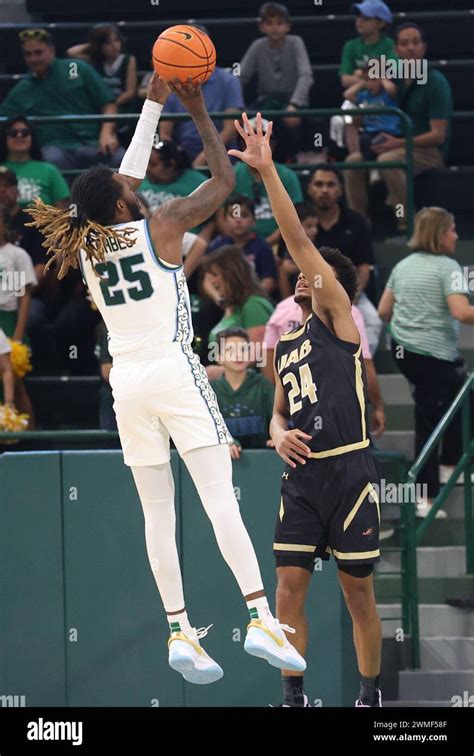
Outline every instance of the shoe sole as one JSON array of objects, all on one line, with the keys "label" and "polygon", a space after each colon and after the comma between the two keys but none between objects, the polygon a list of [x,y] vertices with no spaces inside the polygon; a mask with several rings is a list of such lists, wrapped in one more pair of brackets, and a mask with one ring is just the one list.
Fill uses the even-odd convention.
[{"label": "shoe sole", "polygon": [[210,684],[217,681],[223,677],[224,671],[217,665],[202,669],[196,668],[191,657],[177,654],[174,654],[169,661],[170,667],[181,674],[186,681],[195,684]]},{"label": "shoe sole", "polygon": [[303,665],[299,662],[291,661],[286,658],[278,657],[274,652],[250,639],[245,641],[244,650],[251,655],[256,657],[265,659],[271,666],[281,669],[300,672],[305,671],[306,667],[306,664],[303,659]]}]

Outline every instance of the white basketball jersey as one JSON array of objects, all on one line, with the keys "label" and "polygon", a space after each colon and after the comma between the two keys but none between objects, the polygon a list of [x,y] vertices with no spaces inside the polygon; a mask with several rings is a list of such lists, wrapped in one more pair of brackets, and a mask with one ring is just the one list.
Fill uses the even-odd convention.
[{"label": "white basketball jersey", "polygon": [[82,272],[93,299],[105,322],[109,335],[109,350],[112,358],[123,354],[155,351],[159,357],[160,347],[176,342],[186,345],[191,345],[193,334],[189,294],[182,266],[171,265],[160,259],[154,248],[147,220],[141,220],[113,226],[117,229],[127,227],[135,229],[129,235],[127,243],[112,238],[107,241],[107,253],[104,263],[94,263],[95,270],[100,274],[101,278],[95,275],[93,268],[84,251],[79,252]]}]

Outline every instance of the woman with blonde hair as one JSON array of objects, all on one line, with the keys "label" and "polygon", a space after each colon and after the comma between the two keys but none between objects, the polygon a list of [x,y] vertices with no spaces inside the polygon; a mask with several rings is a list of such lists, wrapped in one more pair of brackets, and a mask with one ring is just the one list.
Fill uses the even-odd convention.
[{"label": "woman with blonde hair", "polygon": [[[453,215],[440,207],[427,207],[416,214],[414,234],[409,243],[412,253],[398,263],[392,271],[379,304],[378,313],[389,326],[392,338],[392,354],[401,372],[411,384],[415,403],[415,456],[419,454],[437,424],[462,386],[467,373],[457,348],[459,323],[474,324],[474,306],[469,305],[467,276],[454,257],[458,237]],[[427,496],[417,501],[417,516],[426,517],[439,490],[438,450],[436,449],[419,475],[419,483],[426,484]],[[454,421],[444,436],[441,460],[441,477],[446,479],[461,456],[460,425]],[[446,513],[440,509],[436,516],[445,517]]]}]

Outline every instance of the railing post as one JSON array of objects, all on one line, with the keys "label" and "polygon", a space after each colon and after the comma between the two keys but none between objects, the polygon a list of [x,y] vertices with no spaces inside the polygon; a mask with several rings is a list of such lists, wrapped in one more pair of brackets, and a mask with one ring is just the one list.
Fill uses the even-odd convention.
[{"label": "railing post", "polygon": [[[410,485],[410,481],[408,481],[408,493],[407,500],[403,507],[406,511],[405,521],[406,525],[405,537],[406,537],[407,562],[409,566],[409,579],[410,589],[409,593],[411,646],[412,652],[412,664],[415,669],[420,668],[420,639],[419,620],[418,589],[416,527],[415,507],[416,491],[415,487]],[[413,496],[410,494],[413,490]]]},{"label": "railing post", "polygon": [[471,410],[472,390],[465,395],[462,407],[462,437],[463,455],[467,455],[468,460],[464,470],[464,506],[465,528],[466,567],[466,571],[469,575],[474,573],[474,531],[472,515],[472,490],[471,475],[472,469],[471,446]]},{"label": "railing post", "polygon": [[407,116],[404,120],[404,124],[406,140],[406,180],[407,188],[406,192],[407,214],[407,232],[408,238],[412,236],[414,224],[414,212],[415,208],[414,195],[414,167],[413,144],[413,130],[411,121]]}]

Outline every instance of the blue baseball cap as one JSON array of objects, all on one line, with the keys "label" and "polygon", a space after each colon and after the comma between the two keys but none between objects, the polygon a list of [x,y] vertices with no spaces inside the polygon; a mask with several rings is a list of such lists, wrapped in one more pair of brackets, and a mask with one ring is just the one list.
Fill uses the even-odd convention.
[{"label": "blue baseball cap", "polygon": [[352,7],[363,15],[369,18],[378,18],[390,24],[392,21],[392,14],[388,6],[381,0],[365,0],[364,2],[356,4]]}]

